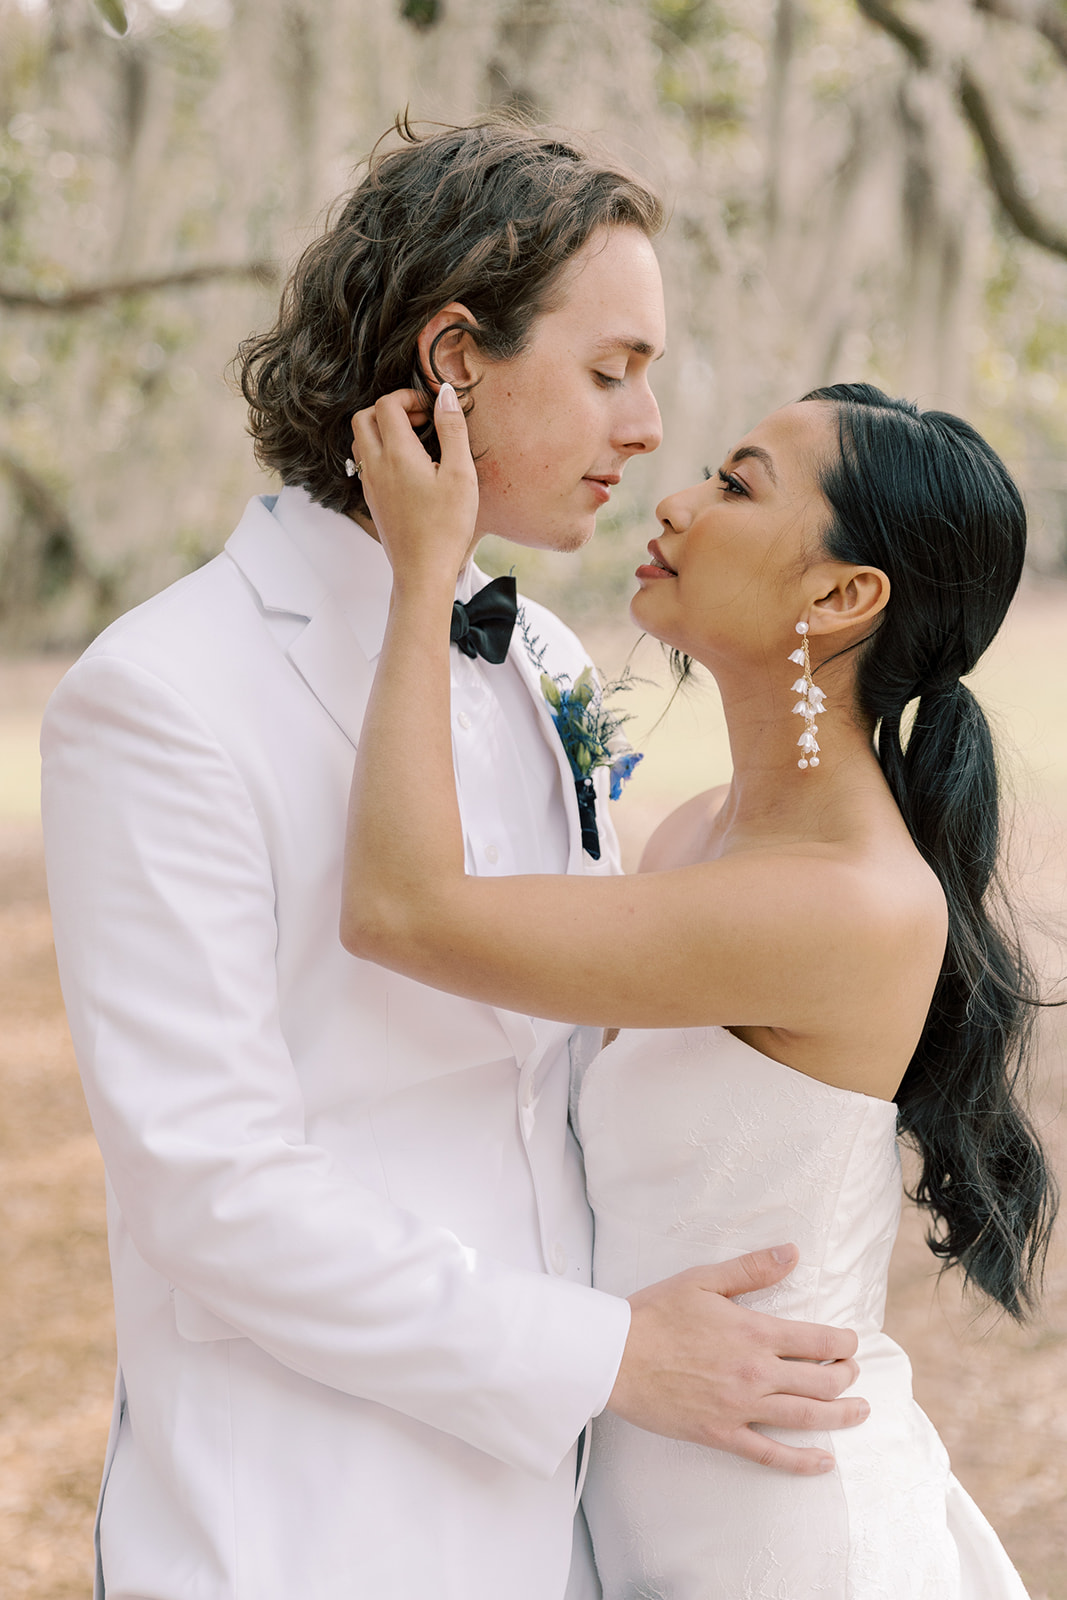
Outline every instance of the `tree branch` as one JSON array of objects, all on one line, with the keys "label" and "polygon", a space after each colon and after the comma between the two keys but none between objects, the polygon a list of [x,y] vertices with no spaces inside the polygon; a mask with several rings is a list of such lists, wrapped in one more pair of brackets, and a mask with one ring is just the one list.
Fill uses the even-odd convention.
[{"label": "tree branch", "polygon": [[13,309],[65,313],[77,312],[112,300],[177,288],[185,288],[228,279],[250,280],[267,287],[277,281],[278,273],[276,265],[268,261],[253,261],[247,263],[204,265],[136,278],[73,287],[52,292],[44,290],[18,290],[0,285],[0,305]]},{"label": "tree branch", "polygon": [[50,532],[57,532],[69,538],[73,547],[75,543],[75,534],[66,510],[47,484],[27,467],[22,461],[0,444],[0,470],[10,478],[23,502]]},{"label": "tree branch", "polygon": [[1067,21],[1061,9],[1050,0],[1040,7],[1034,26],[1046,38],[1065,64],[1067,64]]},{"label": "tree branch", "polygon": [[13,618],[23,626],[52,596],[75,581],[87,585],[93,606],[106,624],[117,612],[115,605],[115,574],[94,569],[85,557],[81,538],[66,508],[47,482],[0,442],[0,473],[8,478],[30,523],[17,518],[15,535],[0,558],[0,621],[10,637],[7,626]]},{"label": "tree branch", "polygon": [[1002,208],[1022,236],[1045,249],[1067,259],[1067,232],[1040,216],[1022,190],[1014,162],[996,125],[988,96],[965,65],[959,73],[958,96],[965,117],[978,139],[985,161],[990,184]]},{"label": "tree branch", "polygon": [[929,44],[919,32],[901,18],[886,0],[857,0],[858,8],[870,20],[897,41],[920,69],[926,69],[930,66],[931,56]]},{"label": "tree branch", "polygon": [[1067,17],[1053,0],[1038,0],[1038,4],[1025,0],[974,0],[975,9],[980,12],[1033,29],[1045,38],[1063,61],[1067,65]]},{"label": "tree branch", "polygon": [[[1067,260],[1067,232],[1041,216],[1031,203],[1020,182],[1017,165],[1000,130],[988,96],[965,62],[957,70],[954,88],[962,115],[974,133],[984,158],[989,184],[1003,211],[1020,235],[1041,247]],[[917,68],[928,71],[934,59],[930,43],[918,30],[899,16],[888,0],[857,0],[858,9],[871,21],[897,41]],[[1007,17],[1012,0],[976,0],[977,7]],[[1041,8],[1059,26],[1059,18],[1049,4]],[[1067,28],[1063,42],[1067,47]]]}]

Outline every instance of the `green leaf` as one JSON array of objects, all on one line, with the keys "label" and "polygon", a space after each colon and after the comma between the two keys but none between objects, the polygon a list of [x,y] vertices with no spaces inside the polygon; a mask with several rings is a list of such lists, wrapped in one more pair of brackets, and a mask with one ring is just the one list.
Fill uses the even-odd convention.
[{"label": "green leaf", "polygon": [[553,679],[547,673],[541,673],[540,680],[542,690],[546,699],[557,711],[561,705],[561,698],[559,688]]},{"label": "green leaf", "polygon": [[591,668],[587,666],[581,673],[575,682],[573,692],[573,698],[584,707],[588,705],[593,697],[595,686]]},{"label": "green leaf", "polygon": [[128,27],[128,22],[124,7],[123,0],[94,0],[97,9],[109,26],[120,35],[124,35]]}]

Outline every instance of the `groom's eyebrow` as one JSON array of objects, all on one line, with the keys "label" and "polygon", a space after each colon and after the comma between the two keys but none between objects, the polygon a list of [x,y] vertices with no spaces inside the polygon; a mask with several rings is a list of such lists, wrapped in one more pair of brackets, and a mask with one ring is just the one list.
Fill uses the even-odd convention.
[{"label": "groom's eyebrow", "polygon": [[655,347],[642,339],[621,335],[617,336],[607,336],[594,343],[593,352],[596,356],[623,351],[658,360],[665,354],[665,350],[656,352]]}]

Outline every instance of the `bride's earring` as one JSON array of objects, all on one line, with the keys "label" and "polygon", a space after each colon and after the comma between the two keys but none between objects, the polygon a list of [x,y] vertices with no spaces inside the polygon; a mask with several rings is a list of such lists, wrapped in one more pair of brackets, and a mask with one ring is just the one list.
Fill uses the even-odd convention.
[{"label": "bride's earring", "polygon": [[802,696],[792,707],[793,713],[805,717],[805,728],[797,740],[802,753],[797,765],[801,770],[819,765],[819,746],[815,737],[818,730],[815,719],[825,707],[825,694],[812,680],[808,639],[809,625],[805,620],[796,623],[796,632],[802,636],[802,645],[789,656],[789,661],[801,667],[803,675],[794,682],[790,692]]}]

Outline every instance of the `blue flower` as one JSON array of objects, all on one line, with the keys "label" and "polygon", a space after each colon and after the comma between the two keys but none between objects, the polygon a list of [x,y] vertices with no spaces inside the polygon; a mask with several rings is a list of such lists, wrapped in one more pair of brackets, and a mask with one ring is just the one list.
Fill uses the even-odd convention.
[{"label": "blue flower", "polygon": [[643,753],[631,751],[618,757],[610,765],[610,798],[617,801],[621,795],[623,784],[629,780],[638,763],[643,759]]}]

